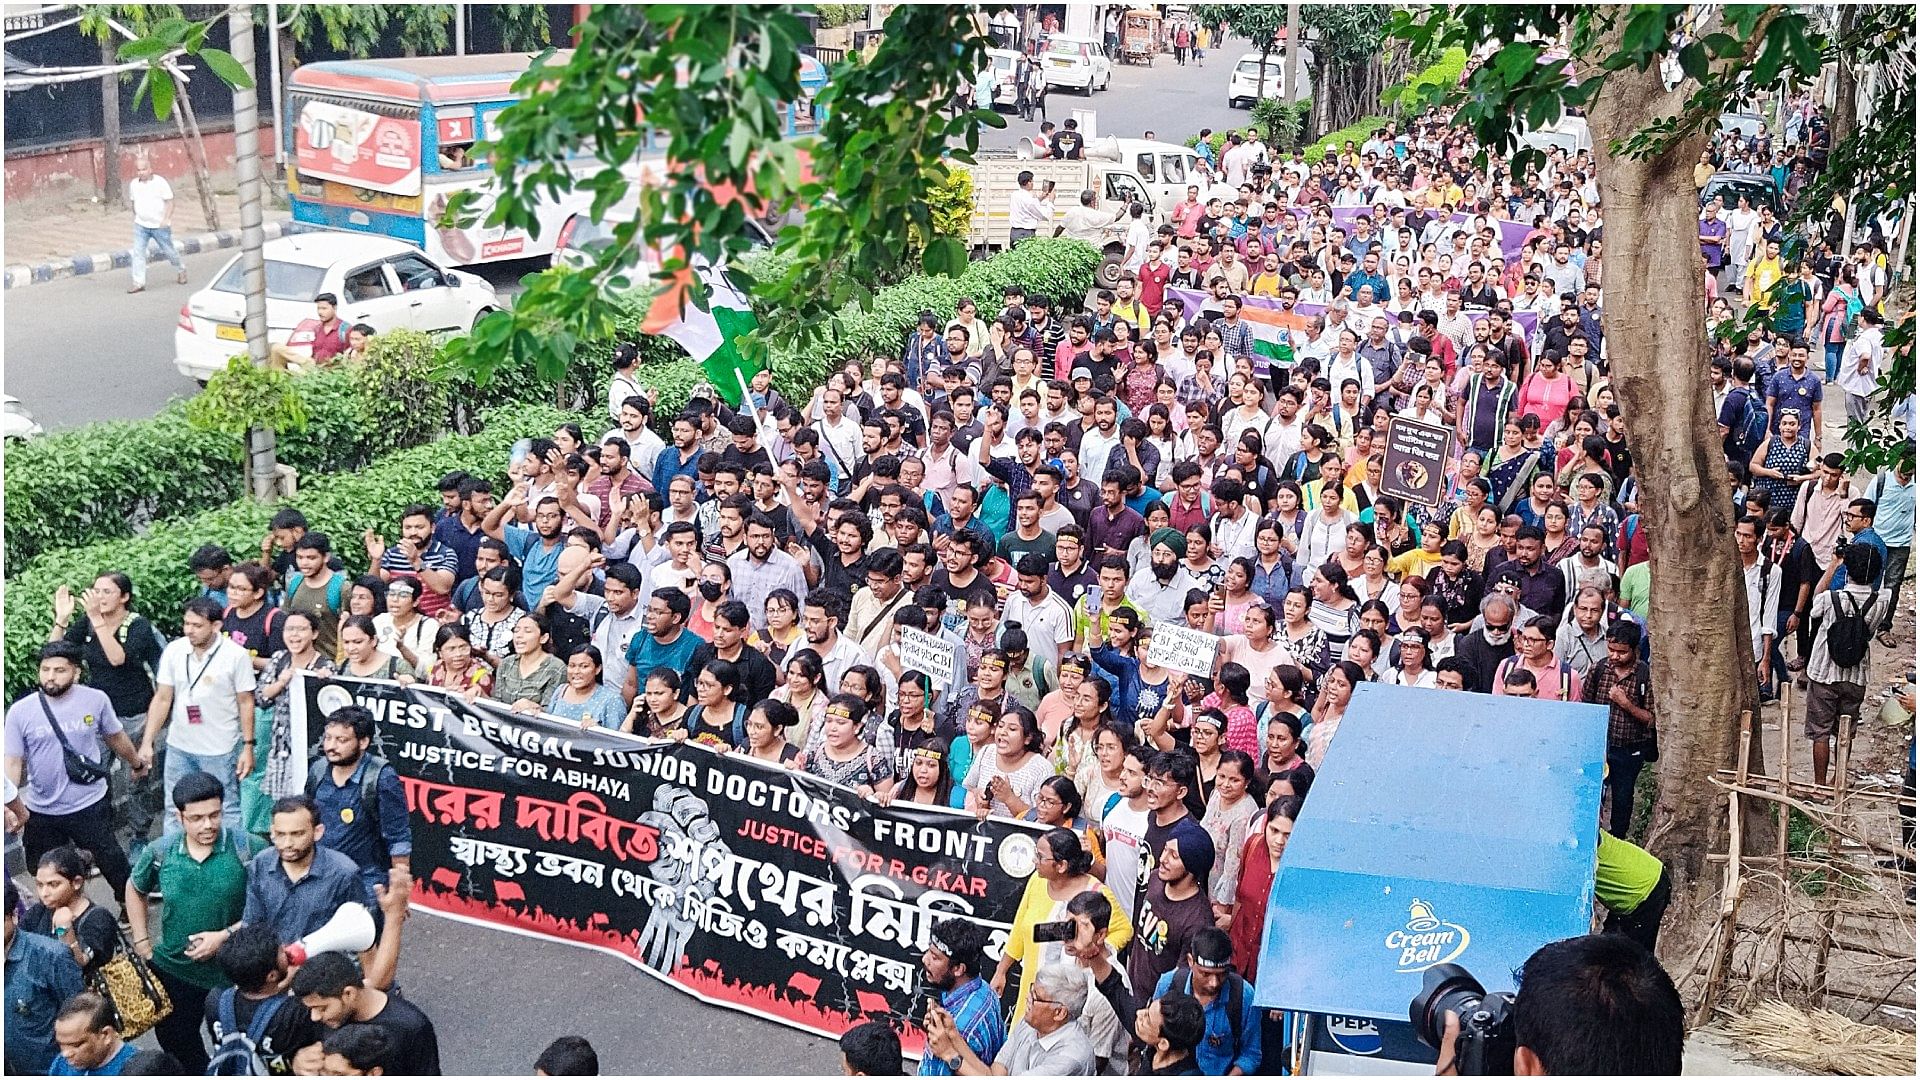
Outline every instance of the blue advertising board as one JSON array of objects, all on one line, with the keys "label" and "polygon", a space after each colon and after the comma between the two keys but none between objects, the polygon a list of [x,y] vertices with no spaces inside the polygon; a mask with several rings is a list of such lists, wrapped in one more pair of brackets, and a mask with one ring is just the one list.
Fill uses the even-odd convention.
[{"label": "blue advertising board", "polygon": [[1427,969],[1444,962],[1465,966],[1491,991],[1513,990],[1512,972],[1543,943],[1589,932],[1608,711],[1599,706],[1364,683],[1356,690],[1292,833],[1271,895],[1254,1000],[1263,1007],[1404,1022]]}]

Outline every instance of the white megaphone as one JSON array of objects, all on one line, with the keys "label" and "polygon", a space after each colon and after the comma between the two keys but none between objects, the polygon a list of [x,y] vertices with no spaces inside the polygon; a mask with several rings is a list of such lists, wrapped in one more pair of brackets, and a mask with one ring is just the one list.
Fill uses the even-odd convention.
[{"label": "white megaphone", "polygon": [[1022,137],[1015,145],[1016,160],[1032,160],[1035,155],[1035,143],[1031,137]]},{"label": "white megaphone", "polygon": [[327,952],[342,952],[353,956],[372,946],[376,937],[374,920],[367,907],[359,903],[348,903],[342,905],[328,922],[299,941],[286,947],[289,965],[295,967],[303,965],[311,955]]}]

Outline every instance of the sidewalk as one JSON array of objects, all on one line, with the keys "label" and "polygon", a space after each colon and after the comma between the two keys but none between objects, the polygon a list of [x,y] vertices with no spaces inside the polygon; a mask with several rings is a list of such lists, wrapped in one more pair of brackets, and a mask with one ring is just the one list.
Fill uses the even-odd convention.
[{"label": "sidewalk", "polygon": [[[9,208],[6,218],[3,250],[6,289],[127,266],[130,262],[131,210],[78,199],[70,203],[43,203]],[[174,243],[183,256],[237,245],[240,233],[239,199],[235,193],[216,193],[215,200],[219,229],[208,221],[189,181],[176,186],[174,213]],[[268,240],[283,234],[290,222],[288,211],[269,207],[264,215]]]}]

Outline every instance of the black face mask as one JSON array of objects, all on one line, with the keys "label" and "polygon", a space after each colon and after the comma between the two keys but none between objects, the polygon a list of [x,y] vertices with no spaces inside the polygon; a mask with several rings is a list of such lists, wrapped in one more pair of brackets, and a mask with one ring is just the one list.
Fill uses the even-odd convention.
[{"label": "black face mask", "polygon": [[715,602],[720,599],[722,592],[722,587],[719,582],[701,581],[698,586],[700,594],[707,602]]}]

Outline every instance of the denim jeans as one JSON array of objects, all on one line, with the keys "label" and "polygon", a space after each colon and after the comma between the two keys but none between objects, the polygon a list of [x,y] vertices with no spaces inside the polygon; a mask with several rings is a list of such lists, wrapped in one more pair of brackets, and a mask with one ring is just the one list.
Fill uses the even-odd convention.
[{"label": "denim jeans", "polygon": [[[235,772],[242,743],[237,740],[233,749],[223,755],[193,755],[172,747],[168,747],[163,772],[163,789],[167,808],[172,806],[171,795],[178,782],[190,773],[201,772],[211,775],[223,784],[222,823],[224,829],[238,831],[243,827],[240,805],[241,786]],[[176,835],[182,828],[176,815],[168,813],[162,836]]]},{"label": "denim jeans", "polygon": [[130,271],[133,285],[145,286],[148,257],[148,245],[150,240],[158,245],[162,256],[178,271],[184,273],[184,264],[174,244],[171,226],[149,228],[135,224],[134,229],[134,239],[131,256]]},{"label": "denim jeans", "polygon": [[1831,383],[1837,381],[1841,362],[1846,345],[1845,341],[1831,342],[1825,344],[1825,370],[1826,382]]}]

